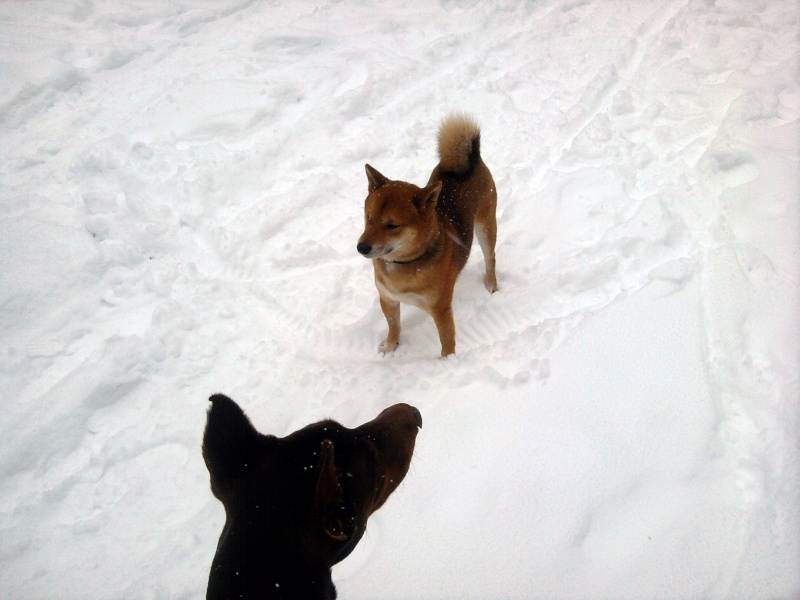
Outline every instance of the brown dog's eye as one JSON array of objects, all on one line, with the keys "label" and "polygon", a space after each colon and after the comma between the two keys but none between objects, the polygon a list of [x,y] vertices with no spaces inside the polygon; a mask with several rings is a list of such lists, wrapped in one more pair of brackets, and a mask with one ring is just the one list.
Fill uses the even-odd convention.
[{"label": "brown dog's eye", "polygon": [[393,223],[389,223],[384,227],[388,230],[394,230],[400,227],[399,226]]}]

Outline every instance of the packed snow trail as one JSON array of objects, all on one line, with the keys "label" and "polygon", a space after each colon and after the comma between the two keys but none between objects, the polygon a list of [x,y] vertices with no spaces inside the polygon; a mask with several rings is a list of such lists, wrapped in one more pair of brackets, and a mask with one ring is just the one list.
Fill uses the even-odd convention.
[{"label": "packed snow trail", "polygon": [[[282,436],[324,416],[354,427],[396,401],[416,405],[425,420],[410,473],[390,501],[370,519],[369,531],[353,555],[333,570],[341,598],[718,598],[800,597],[798,465],[798,163],[799,157],[798,2],[659,2],[551,0],[533,3],[280,3],[232,0],[174,3],[44,1],[0,4],[0,224],[0,387],[4,409],[0,463],[0,598],[201,598],[224,515],[211,493],[199,448],[209,394],[222,391],[241,403],[260,430]],[[471,112],[482,125],[482,153],[498,184],[498,294],[486,294],[478,246],[455,288],[458,355],[440,361],[437,331],[427,314],[404,308],[401,345],[391,358],[376,354],[385,326],[368,262],[354,251],[362,223],[366,161],[390,177],[424,184],[436,160],[435,132],[441,117],[452,109]]]}]

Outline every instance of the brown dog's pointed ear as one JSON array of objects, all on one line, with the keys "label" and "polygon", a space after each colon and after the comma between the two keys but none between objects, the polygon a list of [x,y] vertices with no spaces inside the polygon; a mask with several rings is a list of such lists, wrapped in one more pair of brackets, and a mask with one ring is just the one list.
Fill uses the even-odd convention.
[{"label": "brown dog's pointed ear", "polygon": [[368,190],[370,194],[390,181],[390,180],[368,164],[366,164],[365,168],[368,179]]},{"label": "brown dog's pointed ear", "polygon": [[438,181],[416,192],[415,197],[415,204],[421,212],[435,207],[437,203],[442,187],[441,181]]}]

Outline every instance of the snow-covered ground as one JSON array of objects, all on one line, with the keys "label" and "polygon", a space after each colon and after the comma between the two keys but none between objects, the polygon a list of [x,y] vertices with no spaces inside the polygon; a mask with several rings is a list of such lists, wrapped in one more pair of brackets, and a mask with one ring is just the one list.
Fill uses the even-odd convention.
[{"label": "snow-covered ground", "polygon": [[[354,427],[395,401],[419,407],[425,422],[407,480],[372,520],[365,540],[333,573],[342,599],[800,598],[800,453],[798,449],[798,244],[800,131],[799,6],[797,0],[596,0],[385,2],[221,0],[8,0],[0,4],[0,512],[0,599],[201,599],[225,513],[210,492],[200,449],[208,395],[222,391],[239,401],[262,432],[283,435],[324,416]],[[448,110],[470,111],[483,126],[482,151],[499,187],[498,294],[486,294],[478,246],[455,289],[458,355],[442,361],[433,320],[414,308],[404,308],[402,345],[391,358],[376,354],[385,329],[368,261],[357,255],[368,162],[390,177],[424,184],[436,161],[435,128]]]}]

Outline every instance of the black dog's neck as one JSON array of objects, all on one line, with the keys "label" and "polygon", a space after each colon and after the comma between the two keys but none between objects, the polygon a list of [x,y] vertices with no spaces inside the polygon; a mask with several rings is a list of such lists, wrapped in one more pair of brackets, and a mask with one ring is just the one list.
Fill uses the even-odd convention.
[{"label": "black dog's neck", "polygon": [[245,519],[243,523],[235,523],[225,529],[212,564],[207,593],[207,600],[222,600],[244,598],[263,600],[335,600],[337,596],[335,587],[332,580],[330,567],[325,565],[311,565],[286,543],[271,535],[264,535],[263,523],[257,527]]}]

